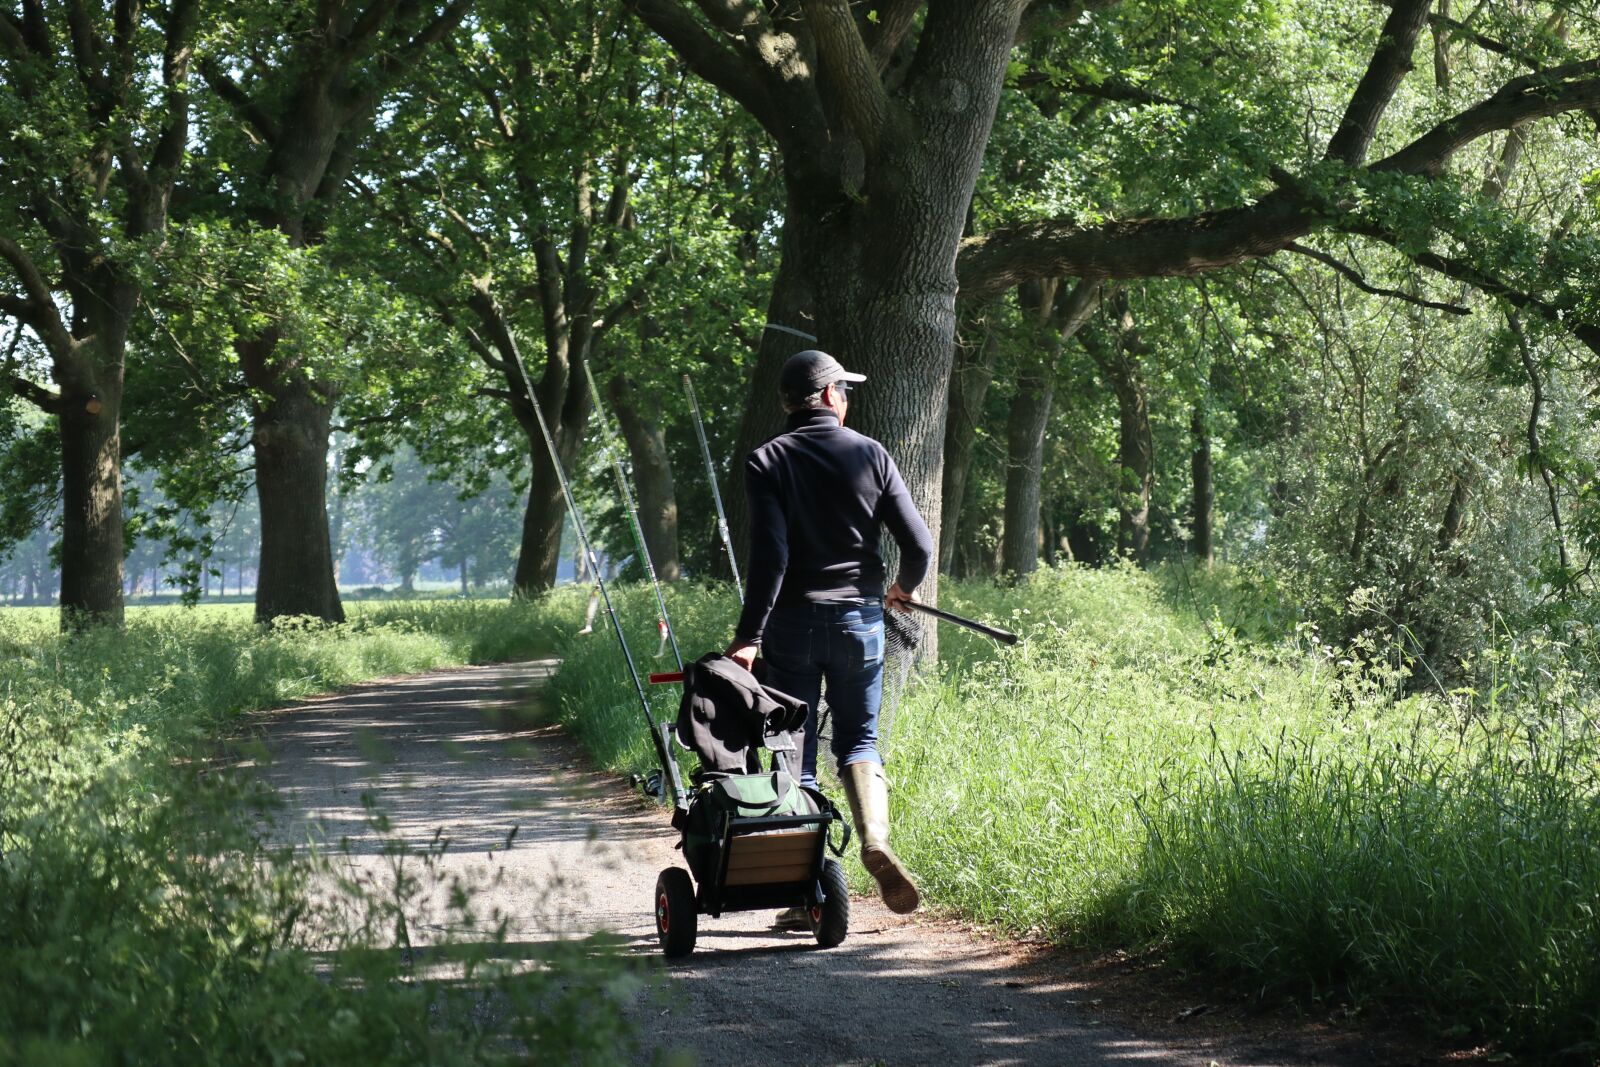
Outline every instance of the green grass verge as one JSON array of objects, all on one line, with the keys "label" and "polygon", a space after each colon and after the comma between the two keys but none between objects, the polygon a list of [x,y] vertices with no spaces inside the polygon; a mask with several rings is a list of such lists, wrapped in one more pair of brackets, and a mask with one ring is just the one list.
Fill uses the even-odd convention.
[{"label": "green grass verge", "polygon": [[[124,632],[61,638],[50,611],[0,612],[0,975],[0,1063],[103,1064],[431,1064],[501,1062],[514,1046],[567,1062],[610,1063],[625,1052],[619,997],[637,981],[591,943],[573,944],[533,970],[519,974],[468,954],[462,971],[445,980],[417,973],[391,946],[408,901],[365,898],[351,887],[333,904],[307,890],[334,881],[324,861],[270,849],[257,837],[255,817],[264,798],[236,776],[208,772],[216,738],[243,712],[366,679],[468,662],[523,657],[550,649],[552,605],[431,602],[362,607],[344,627],[255,628],[245,607],[135,609]],[[490,1024],[480,1002],[490,988],[505,1023]],[[414,874],[430,862],[424,855],[405,858]]]},{"label": "green grass verge", "polygon": [[[895,715],[888,743],[897,848],[915,870],[931,902],[1002,929],[1093,945],[1155,945],[1200,964],[1247,976],[1254,984],[1418,1006],[1432,1013],[1441,1032],[1473,1031],[1520,1049],[1593,1059],[1600,1033],[1600,812],[1592,725],[1572,686],[1547,681],[1512,714],[1503,693],[1402,696],[1391,650],[1325,648],[1262,590],[1224,572],[1072,568],[1043,572],[1019,588],[947,582],[945,606],[1020,630],[1025,642],[1003,653],[985,639],[946,627],[940,632],[941,668],[915,687]],[[599,634],[565,641],[566,660],[551,689],[558,714],[608,768],[639,772],[654,764],[615,644]],[[687,656],[723,646],[738,607],[728,591],[678,590],[670,603]],[[624,590],[620,610],[638,627],[634,647],[654,651],[648,590]],[[676,688],[654,696],[661,714],[675,714]]]}]

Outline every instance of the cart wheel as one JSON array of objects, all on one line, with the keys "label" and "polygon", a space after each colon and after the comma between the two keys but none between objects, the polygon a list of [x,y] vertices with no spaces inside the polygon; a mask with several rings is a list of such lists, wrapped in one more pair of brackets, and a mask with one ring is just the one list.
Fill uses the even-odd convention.
[{"label": "cart wheel", "polygon": [[686,957],[694,951],[697,929],[697,905],[693,884],[688,872],[674,866],[663,871],[659,877],[656,888],[656,923],[659,941],[666,958]]},{"label": "cart wheel", "polygon": [[821,879],[826,898],[822,904],[811,906],[808,911],[811,927],[819,945],[824,948],[832,948],[842,943],[847,936],[849,921],[849,894],[844,872],[841,865],[831,858],[825,859]]}]

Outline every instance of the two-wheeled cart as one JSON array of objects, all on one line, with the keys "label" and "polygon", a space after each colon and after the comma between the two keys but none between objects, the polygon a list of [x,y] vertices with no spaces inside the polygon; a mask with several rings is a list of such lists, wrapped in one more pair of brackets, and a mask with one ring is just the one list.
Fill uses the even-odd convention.
[{"label": "two-wheeled cart", "polygon": [[[707,777],[674,812],[673,826],[681,831],[681,845],[689,870],[675,865],[660,872],[655,889],[655,912],[658,937],[664,954],[671,959],[687,956],[695,949],[700,914],[718,918],[725,912],[803,907],[818,946],[831,948],[846,940],[849,920],[849,897],[843,867],[828,851],[836,825],[843,830],[837,853],[848,840],[849,826],[835,807],[818,792],[801,787],[790,773],[785,751],[772,749],[770,772]],[[671,745],[656,745],[667,781],[682,781]],[[650,675],[652,683],[683,680],[683,672]]]}]

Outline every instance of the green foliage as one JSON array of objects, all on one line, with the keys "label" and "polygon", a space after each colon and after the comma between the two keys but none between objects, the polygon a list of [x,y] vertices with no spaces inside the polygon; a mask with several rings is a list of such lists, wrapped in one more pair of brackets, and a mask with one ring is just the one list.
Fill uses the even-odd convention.
[{"label": "green foliage", "polygon": [[[528,655],[548,642],[545,608],[527,604],[389,605],[358,613],[346,627],[255,629],[243,609],[133,609],[126,633],[59,638],[49,613],[13,610],[0,626],[0,970],[0,1061],[70,1063],[324,1064],[501,1062],[511,1047],[561,1062],[609,1063],[626,1054],[620,1012],[640,984],[601,942],[557,945],[534,971],[502,963],[494,928],[433,950],[453,966],[420,968],[392,940],[416,910],[437,852],[394,852],[389,861],[407,874],[389,896],[341,880],[338,859],[291,854],[263,843],[259,821],[270,801],[248,779],[218,772],[212,736],[231,729],[239,713],[367,678],[481,658]],[[466,886],[451,910],[457,926],[470,921],[473,891]]]},{"label": "green foliage", "polygon": [[[1089,945],[1147,944],[1287,992],[1328,992],[1425,1008],[1444,1030],[1457,1025],[1527,1050],[1554,1051],[1596,1042],[1593,899],[1600,889],[1592,678],[1573,648],[1509,639],[1484,656],[1484,689],[1408,696],[1406,649],[1369,639],[1335,649],[1289,609],[1276,588],[1247,573],[1165,566],[1148,573],[1128,566],[1042,570],[1020,587],[949,581],[941,589],[944,606],[1024,633],[1013,649],[947,626],[940,636],[940,669],[917,684],[891,717],[887,739],[896,845],[934,904],[1000,928]],[[560,718],[607,767],[643,773],[654,761],[615,643],[599,633],[568,639],[551,695]],[[672,601],[689,656],[725,641],[736,606],[725,590],[679,591]],[[649,590],[630,587],[620,594],[636,653],[648,652]],[[656,714],[671,715],[677,688],[655,699]],[[566,605],[576,629],[580,601]]]}]

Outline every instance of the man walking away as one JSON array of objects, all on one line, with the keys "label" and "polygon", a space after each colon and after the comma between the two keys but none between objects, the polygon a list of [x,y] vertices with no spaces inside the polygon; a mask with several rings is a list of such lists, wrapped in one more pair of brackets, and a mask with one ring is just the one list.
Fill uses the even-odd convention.
[{"label": "man walking away", "polygon": [[[745,462],[746,488],[752,525],[752,548],[745,602],[728,655],[749,670],[759,647],[768,667],[766,683],[807,702],[811,710],[806,724],[802,783],[816,786],[817,708],[825,685],[833,726],[832,745],[862,847],[862,862],[878,883],[883,900],[894,912],[909,913],[919,905],[918,889],[889,846],[887,783],[877,745],[884,659],[883,604],[901,611],[929,570],[933,541],[891,457],[880,443],[844,427],[851,385],[867,379],[847,371],[828,353],[811,349],[789,358],[780,375],[780,395],[788,416],[786,430],[752,452]],[[896,581],[884,590],[885,566],[877,547],[886,529],[901,551]]]}]

